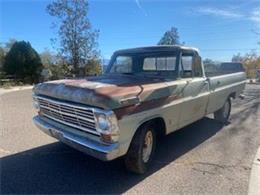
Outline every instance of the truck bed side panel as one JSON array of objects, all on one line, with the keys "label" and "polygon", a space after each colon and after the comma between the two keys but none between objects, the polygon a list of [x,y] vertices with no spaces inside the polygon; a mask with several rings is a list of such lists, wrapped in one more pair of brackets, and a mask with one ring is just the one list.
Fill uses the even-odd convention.
[{"label": "truck bed side panel", "polygon": [[207,114],[213,113],[214,112],[222,107],[227,98],[231,95],[235,95],[235,97],[239,96],[239,94],[241,94],[245,87],[246,80],[246,76],[244,72],[240,72],[238,73],[228,74],[219,76],[209,77],[210,89],[209,104],[208,102]]}]

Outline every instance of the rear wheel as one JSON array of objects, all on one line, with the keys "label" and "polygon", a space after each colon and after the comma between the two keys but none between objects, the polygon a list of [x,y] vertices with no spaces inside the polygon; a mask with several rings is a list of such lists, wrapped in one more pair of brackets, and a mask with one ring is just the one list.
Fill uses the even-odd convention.
[{"label": "rear wheel", "polygon": [[227,123],[228,120],[230,115],[231,109],[231,101],[229,97],[225,103],[222,108],[221,108],[215,112],[214,113],[214,119],[215,119],[223,123]]},{"label": "rear wheel", "polygon": [[134,172],[139,174],[143,174],[146,171],[150,164],[155,150],[156,140],[155,132],[154,127],[150,124],[145,124],[138,130],[132,141],[129,149],[127,154],[125,158],[125,163],[126,167],[129,171]]}]

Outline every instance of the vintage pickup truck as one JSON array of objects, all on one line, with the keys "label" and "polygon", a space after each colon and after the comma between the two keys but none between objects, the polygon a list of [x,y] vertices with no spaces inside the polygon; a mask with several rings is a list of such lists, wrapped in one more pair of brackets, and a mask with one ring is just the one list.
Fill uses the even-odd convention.
[{"label": "vintage pickup truck", "polygon": [[39,114],[33,118],[35,125],[49,135],[75,148],[99,159],[107,161],[123,156],[128,170],[138,173],[144,173],[152,161],[157,139],[161,135],[166,135],[198,120],[209,114],[214,112],[214,118],[223,123],[228,120],[231,108],[231,99],[238,97],[242,92],[245,86],[246,77],[244,72],[240,72],[209,77],[205,75],[203,65],[197,49],[180,46],[153,46],[148,47],[120,50],[115,52],[106,71],[102,76],[79,79],[69,79],[47,82],[36,85],[33,90],[34,105]]}]

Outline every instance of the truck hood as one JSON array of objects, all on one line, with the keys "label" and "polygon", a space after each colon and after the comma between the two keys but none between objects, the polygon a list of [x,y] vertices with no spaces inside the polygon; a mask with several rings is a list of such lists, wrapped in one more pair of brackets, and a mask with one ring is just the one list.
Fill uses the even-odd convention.
[{"label": "truck hood", "polygon": [[171,91],[164,81],[161,79],[141,77],[142,76],[124,75],[105,75],[97,77],[92,77],[81,79],[70,79],[60,80],[42,83],[35,86],[33,90],[35,95],[40,95],[62,100],[67,101],[93,106],[105,109],[114,109],[160,98],[169,96],[171,93]]}]

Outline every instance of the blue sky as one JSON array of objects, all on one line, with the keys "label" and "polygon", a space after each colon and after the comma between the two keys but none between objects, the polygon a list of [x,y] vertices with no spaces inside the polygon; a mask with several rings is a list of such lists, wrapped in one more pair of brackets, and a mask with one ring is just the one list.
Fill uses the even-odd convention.
[{"label": "blue sky", "polygon": [[[193,46],[200,49],[202,57],[223,61],[227,61],[231,59],[232,55],[239,52],[243,54],[254,49],[260,54],[260,46],[256,43],[260,41],[260,36],[252,31],[260,32],[260,1],[249,0],[245,1],[235,0],[210,0],[212,1],[187,0],[89,0],[89,18],[94,29],[100,29],[99,44],[99,48],[104,58],[109,58],[114,50],[124,48],[153,45],[157,44],[164,32],[174,26],[178,28],[181,39],[189,46]],[[45,10],[49,0],[0,0],[0,42],[5,42],[12,38],[29,41],[38,52],[42,52],[46,48],[52,49],[50,38],[56,37],[54,31],[50,26],[55,19],[47,14]]]}]

